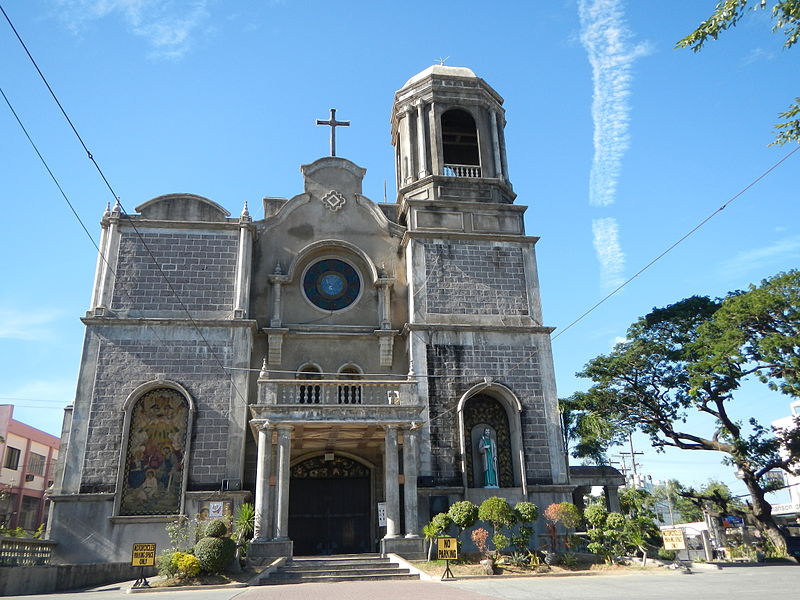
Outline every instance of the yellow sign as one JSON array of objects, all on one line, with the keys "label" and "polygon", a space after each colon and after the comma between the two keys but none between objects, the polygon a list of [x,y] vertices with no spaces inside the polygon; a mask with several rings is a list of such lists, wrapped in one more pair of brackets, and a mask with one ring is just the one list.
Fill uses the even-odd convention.
[{"label": "yellow sign", "polygon": [[134,543],[132,553],[131,566],[139,566],[137,567],[151,566],[155,566],[156,547],[156,543]]},{"label": "yellow sign", "polygon": [[684,533],[682,529],[668,529],[660,531],[664,542],[664,548],[668,550],[686,550],[686,545]]},{"label": "yellow sign", "polygon": [[456,538],[446,537],[437,538],[438,559],[453,560],[458,560],[458,547]]}]

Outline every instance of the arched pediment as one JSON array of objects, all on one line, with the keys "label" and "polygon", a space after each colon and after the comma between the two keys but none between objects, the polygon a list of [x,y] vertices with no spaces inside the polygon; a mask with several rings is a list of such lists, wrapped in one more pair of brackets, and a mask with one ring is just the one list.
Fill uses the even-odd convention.
[{"label": "arched pediment", "polygon": [[183,193],[175,193],[158,196],[136,207],[135,211],[141,214],[142,218],[154,220],[185,221],[216,222],[223,222],[231,215],[225,208],[209,199],[198,195]]},{"label": "arched pediment", "polygon": [[355,245],[347,241],[332,239],[324,239],[309,244],[300,250],[295,257],[290,266],[287,274],[290,280],[294,280],[299,275],[298,271],[306,262],[307,257],[318,252],[322,252],[328,250],[336,252],[336,251],[357,256],[367,267],[370,275],[371,283],[375,283],[379,276],[377,269],[373,261],[365,252]]}]

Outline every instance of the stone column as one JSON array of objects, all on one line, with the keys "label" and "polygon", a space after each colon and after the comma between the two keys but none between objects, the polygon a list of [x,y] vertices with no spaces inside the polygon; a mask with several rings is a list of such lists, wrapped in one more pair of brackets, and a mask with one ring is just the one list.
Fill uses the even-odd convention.
[{"label": "stone column", "polygon": [[275,539],[279,541],[289,540],[288,531],[289,497],[290,471],[291,433],[292,427],[284,425],[277,426],[278,434],[277,479],[277,508],[276,531]]},{"label": "stone column", "polygon": [[379,321],[381,329],[389,329],[391,326],[391,288],[396,280],[393,278],[380,276],[374,285],[379,289]]},{"label": "stone column", "polygon": [[497,114],[494,109],[490,109],[489,112],[491,131],[493,150],[493,155],[495,171],[494,175],[499,179],[503,179],[504,178],[503,174],[502,161],[500,153],[500,148],[497,123]]},{"label": "stone column", "polygon": [[100,284],[97,296],[96,316],[104,315],[106,310],[111,308],[113,296],[113,290],[118,264],[118,259],[120,239],[120,233],[119,229],[121,213],[121,207],[118,201],[114,207],[108,219],[109,224],[106,238],[105,257]]},{"label": "stone column", "polygon": [[251,218],[249,214],[246,201],[240,218],[239,243],[237,258],[234,301],[234,318],[247,318],[250,282],[252,249]]},{"label": "stone column", "polygon": [[110,206],[107,207],[103,214],[101,222],[101,232],[99,242],[99,247],[92,297],[88,311],[93,311],[99,304],[99,300],[101,292],[102,282],[105,271],[105,261],[108,232],[108,219],[110,215]]},{"label": "stone column", "polygon": [[282,274],[282,269],[280,263],[278,263],[273,274],[269,275],[268,279],[271,284],[273,294],[272,311],[272,316],[270,320],[270,328],[279,328],[282,324],[282,305],[281,298],[282,286],[288,282],[288,276]]},{"label": "stone column", "polygon": [[255,511],[254,540],[265,541],[273,538],[269,527],[270,519],[270,485],[272,454],[272,442],[273,428],[269,425],[263,425],[258,432],[258,452],[255,497]]},{"label": "stone column", "polygon": [[418,435],[416,429],[409,429],[404,432],[403,454],[404,480],[405,522],[406,538],[418,538],[418,506],[417,483],[418,470],[417,466],[418,460]]},{"label": "stone column", "polygon": [[400,115],[400,135],[401,161],[402,185],[406,185],[410,183],[415,179],[411,176],[413,172],[411,138],[410,113],[407,108]]},{"label": "stone column", "polygon": [[604,486],[604,490],[606,495],[607,509],[611,512],[620,512],[621,510],[618,492],[618,486],[614,485]]},{"label": "stone column", "polygon": [[387,525],[385,538],[395,538],[400,537],[399,530],[400,517],[399,504],[399,472],[397,440],[397,427],[389,424],[385,429],[385,446],[384,467],[385,485],[386,517]]},{"label": "stone column", "polygon": [[443,175],[443,162],[444,158],[441,132],[439,128],[439,120],[437,116],[437,105],[431,102],[429,112],[429,128],[431,144],[431,166],[432,174],[439,175]]},{"label": "stone column", "polygon": [[418,178],[426,177],[429,173],[427,167],[425,126],[424,119],[424,104],[421,100],[417,105],[417,127],[418,173]]}]

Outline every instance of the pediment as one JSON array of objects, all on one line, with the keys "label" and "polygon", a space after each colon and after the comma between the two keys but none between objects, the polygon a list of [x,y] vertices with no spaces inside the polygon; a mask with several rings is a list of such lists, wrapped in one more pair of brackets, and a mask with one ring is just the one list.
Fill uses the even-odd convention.
[{"label": "pediment", "polygon": [[134,208],[144,219],[155,220],[212,222],[224,222],[231,215],[225,208],[209,199],[198,195],[183,193],[175,193],[158,196]]}]

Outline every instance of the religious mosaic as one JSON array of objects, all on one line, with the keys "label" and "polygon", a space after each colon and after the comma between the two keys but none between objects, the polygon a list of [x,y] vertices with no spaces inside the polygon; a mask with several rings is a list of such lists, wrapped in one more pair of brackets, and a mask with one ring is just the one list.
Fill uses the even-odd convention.
[{"label": "religious mosaic", "polygon": [[177,391],[164,388],[148,392],[135,403],[131,414],[128,447],[125,462],[125,474],[122,488],[120,510],[120,515],[151,515],[176,514],[180,512],[187,438],[189,410],[187,400]]},{"label": "religious mosaic", "polygon": [[324,310],[337,311],[349,306],[358,298],[361,288],[361,280],[356,270],[349,264],[341,260],[332,258],[319,261],[312,265],[306,272],[303,279],[303,289],[306,296],[314,305]]},{"label": "religious mosaic", "polygon": [[325,460],[325,456],[318,456],[294,465],[291,469],[291,477],[305,479],[326,479],[349,478],[364,478],[369,477],[369,469],[362,464],[354,460],[340,456],[335,456],[333,460]]},{"label": "religious mosaic", "polygon": [[501,487],[514,487],[514,482],[511,443],[507,413],[501,404],[496,399],[483,395],[478,395],[468,400],[464,409],[464,427],[466,438],[466,447],[473,450],[466,453],[467,465],[467,478],[469,487],[484,487],[485,481],[475,481],[473,464],[483,458],[473,446],[471,439],[473,429],[480,424],[488,424],[494,431],[496,435],[496,462],[499,481],[495,483]]}]

